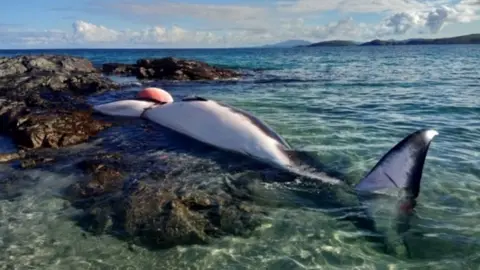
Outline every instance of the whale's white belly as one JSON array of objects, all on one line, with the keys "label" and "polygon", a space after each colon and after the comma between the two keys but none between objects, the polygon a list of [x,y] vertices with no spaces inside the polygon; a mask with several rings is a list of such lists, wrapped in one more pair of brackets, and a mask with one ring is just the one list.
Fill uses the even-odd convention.
[{"label": "whale's white belly", "polygon": [[287,147],[279,138],[274,136],[266,127],[258,123],[259,120],[250,115],[246,115],[234,109],[211,100],[205,101],[198,101],[176,102],[155,107],[150,109],[145,112],[144,117],[154,122],[200,141],[224,149],[241,153],[252,157],[258,159],[284,167],[292,164],[285,151]]}]

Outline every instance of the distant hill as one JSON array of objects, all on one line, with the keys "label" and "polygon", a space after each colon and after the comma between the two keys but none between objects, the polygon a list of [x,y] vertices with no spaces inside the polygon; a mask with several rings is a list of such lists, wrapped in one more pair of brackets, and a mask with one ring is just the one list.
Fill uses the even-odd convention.
[{"label": "distant hill", "polygon": [[362,46],[378,46],[401,45],[432,45],[439,44],[437,45],[460,44],[480,44],[480,34],[469,34],[471,35],[466,35],[454,37],[446,38],[429,39],[425,39],[417,38],[419,39],[397,40],[382,40],[376,39],[359,45]]},{"label": "distant hill", "polygon": [[402,40],[383,40],[377,39],[367,42],[359,42],[347,40],[331,40],[314,43],[308,41],[302,40],[289,40],[282,42],[274,44],[262,46],[262,48],[279,48],[302,47],[330,47],[353,46],[384,46],[407,45],[433,45],[466,44],[480,44],[480,34],[468,34],[470,35],[465,35],[453,37],[443,38],[430,39],[418,38]]},{"label": "distant hill", "polygon": [[288,40],[286,41],[280,42],[278,43],[261,46],[263,48],[286,48],[302,46],[307,46],[311,44],[311,42],[303,40]]},{"label": "distant hill", "polygon": [[306,46],[308,47],[313,47],[332,46],[353,46],[358,45],[358,43],[353,41],[345,40],[333,40],[329,41],[324,41],[316,43],[313,43],[309,45]]}]

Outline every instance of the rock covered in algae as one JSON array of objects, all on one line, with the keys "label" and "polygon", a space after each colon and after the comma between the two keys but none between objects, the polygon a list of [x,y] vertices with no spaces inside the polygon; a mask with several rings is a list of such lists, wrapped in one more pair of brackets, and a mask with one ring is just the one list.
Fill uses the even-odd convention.
[{"label": "rock covered in algae", "polygon": [[208,190],[186,188],[177,186],[174,179],[168,179],[165,173],[154,172],[132,183],[128,179],[128,165],[123,162],[121,156],[103,156],[79,163],[79,167],[86,173],[87,177],[82,181],[72,184],[67,190],[68,197],[74,206],[84,210],[83,223],[85,228],[96,233],[110,233],[152,248],[166,248],[178,245],[205,244],[218,237],[229,235],[248,236],[261,224],[261,218],[265,214],[254,206],[237,200],[226,192],[218,189]]}]

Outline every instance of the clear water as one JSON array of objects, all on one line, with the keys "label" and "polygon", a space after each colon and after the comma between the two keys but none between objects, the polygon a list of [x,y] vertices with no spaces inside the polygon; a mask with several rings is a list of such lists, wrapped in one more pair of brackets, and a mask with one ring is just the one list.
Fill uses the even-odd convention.
[{"label": "clear water", "polygon": [[[165,88],[176,97],[195,94],[217,99],[251,111],[265,120],[296,147],[317,152],[322,161],[331,167],[346,172],[350,179],[358,180],[396,143],[409,133],[420,128],[435,128],[441,134],[434,141],[428,154],[417,211],[421,219],[414,225],[414,230],[423,232],[423,236],[412,240],[413,259],[390,256],[373,249],[366,241],[356,238],[333,218],[312,209],[270,209],[270,220],[248,238],[225,237],[207,246],[183,246],[161,251],[152,251],[138,246],[131,252],[125,243],[108,235],[88,236],[70,218],[77,210],[70,208],[56,195],[59,190],[77,179],[74,173],[38,170],[29,170],[19,173],[5,165],[0,165],[2,176],[14,174],[30,183],[19,198],[0,201],[0,269],[480,269],[480,69],[480,46],[399,46],[393,47],[205,50],[59,50],[46,52],[71,54],[86,57],[98,65],[104,62],[134,62],[137,58],[171,56],[191,58],[240,69],[248,73],[248,77],[239,81],[198,83],[192,82],[173,83],[155,82],[151,84]],[[121,91],[92,97],[89,102],[98,103],[133,95],[141,86],[133,84]],[[127,140],[119,130],[113,129],[102,136],[116,137],[118,141]],[[0,51],[0,55],[42,53],[46,51]],[[133,127],[122,131],[142,139],[142,129]],[[7,151],[13,147],[7,138],[1,138],[0,151]],[[127,83],[134,79],[116,78]],[[191,166],[188,161],[181,166]]]}]

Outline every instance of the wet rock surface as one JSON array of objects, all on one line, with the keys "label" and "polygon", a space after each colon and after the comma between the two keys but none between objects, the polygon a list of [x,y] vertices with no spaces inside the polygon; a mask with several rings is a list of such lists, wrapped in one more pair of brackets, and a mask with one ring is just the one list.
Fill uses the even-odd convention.
[{"label": "wet rock surface", "polygon": [[73,145],[85,142],[93,136],[95,136],[101,131],[111,126],[111,123],[99,120],[93,118],[91,111],[49,110],[41,108],[35,108],[28,107],[24,102],[10,102],[7,100],[8,105],[0,107],[0,118],[1,122],[0,131],[4,134],[9,135],[18,147],[32,149],[45,147],[56,148]]},{"label": "wet rock surface", "polygon": [[175,57],[165,57],[167,58],[151,59],[139,59],[135,64],[107,63],[102,66],[102,71],[107,74],[113,74],[130,76],[134,76],[140,79],[180,80],[180,81],[203,80],[214,80],[238,78],[242,75],[235,71],[210,65],[206,63],[199,61],[174,58]]},{"label": "wet rock surface", "polygon": [[101,131],[111,126],[110,123],[99,120],[93,119],[90,112],[52,112],[34,111],[26,110],[25,112],[11,120],[7,132],[12,138],[17,145],[26,148],[39,148],[43,147],[56,148],[74,145],[85,142],[91,137],[96,135]]},{"label": "wet rock surface", "polygon": [[118,89],[119,85],[105,77],[86,59],[77,57],[57,55],[33,55],[29,56],[4,57],[0,58],[0,117],[1,123],[0,132],[10,136],[19,147],[32,149],[44,147],[56,148],[78,144],[84,142],[104,129],[111,125],[108,123],[93,119],[91,112],[91,106],[86,103],[84,99],[87,95],[101,91]]},{"label": "wet rock surface", "polygon": [[169,179],[167,171],[158,170],[133,181],[129,175],[130,166],[123,160],[120,154],[104,154],[78,163],[77,167],[85,173],[86,177],[84,181],[75,183],[68,187],[65,193],[74,206],[84,210],[84,215],[78,217],[78,221],[86,230],[95,234],[109,233],[133,243],[144,245],[150,248],[168,248],[176,245],[195,244],[207,244],[213,239],[227,235],[247,236],[261,224],[261,218],[266,215],[252,205],[239,201],[228,193],[222,188],[208,190],[178,186],[175,179]]}]

